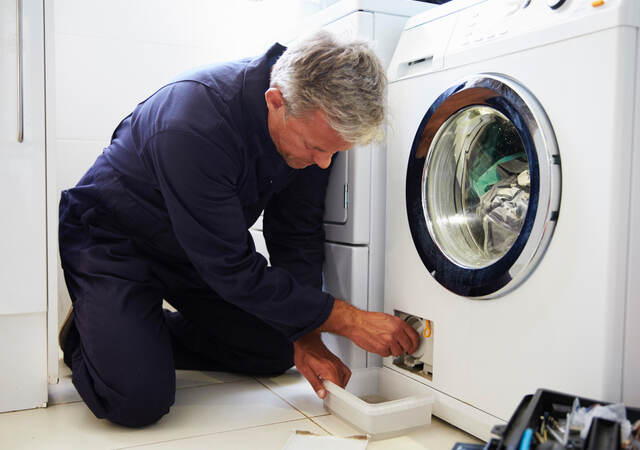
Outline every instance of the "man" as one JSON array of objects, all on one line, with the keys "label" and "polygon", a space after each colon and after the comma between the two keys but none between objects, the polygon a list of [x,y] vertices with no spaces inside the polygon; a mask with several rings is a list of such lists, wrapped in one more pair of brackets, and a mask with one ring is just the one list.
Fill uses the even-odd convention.
[{"label": "man", "polygon": [[[324,31],[288,49],[276,44],[260,57],[203,68],[187,74],[158,90],[119,124],[108,147],[74,188],[63,192],[60,207],[60,255],[73,305],[72,314],[61,330],[60,343],[78,392],[97,417],[134,428],[152,423],[168,412],[175,396],[175,369],[219,370],[261,375],[282,373],[294,364],[323,398],[322,378],[345,387],[350,375],[349,369],[321,343],[320,331],[342,334],[364,349],[386,356],[416,351],[418,334],[400,319],[383,313],[361,311],[321,291],[324,236],[322,222],[328,171],[333,155],[374,137],[384,120],[385,75],[379,62],[365,43],[340,43]],[[256,251],[248,230],[264,209],[264,231],[271,258],[271,267]],[[175,307],[177,312],[162,310],[163,298]]]}]

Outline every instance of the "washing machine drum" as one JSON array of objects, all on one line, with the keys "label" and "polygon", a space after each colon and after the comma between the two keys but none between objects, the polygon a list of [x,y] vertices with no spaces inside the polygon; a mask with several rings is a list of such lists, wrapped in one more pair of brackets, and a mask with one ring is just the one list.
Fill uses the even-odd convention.
[{"label": "washing machine drum", "polygon": [[541,258],[550,240],[558,215],[560,199],[560,159],[554,134],[546,114],[533,95],[509,77],[492,74],[480,74],[464,80],[445,91],[426,112],[414,139],[408,164],[406,182],[407,211],[412,237],[419,255],[431,275],[444,286],[457,294],[477,298],[488,298],[498,296],[514,288],[527,278]]}]

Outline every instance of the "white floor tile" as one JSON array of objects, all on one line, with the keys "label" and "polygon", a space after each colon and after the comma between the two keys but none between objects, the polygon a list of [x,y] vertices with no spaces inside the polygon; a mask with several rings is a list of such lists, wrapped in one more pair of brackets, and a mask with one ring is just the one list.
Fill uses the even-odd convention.
[{"label": "white floor tile", "polygon": [[157,424],[141,429],[131,429],[115,425],[105,420],[97,420],[84,403],[80,402],[54,406],[42,409],[0,414],[0,432],[3,447],[14,449],[32,448],[65,449],[71,448],[110,449],[159,442],[294,420],[305,419],[300,413],[255,380],[240,380],[240,381],[180,389],[176,394],[176,403],[169,414],[161,419]]},{"label": "white floor tile", "polygon": [[312,432],[319,435],[327,435],[324,431],[308,419],[305,419],[257,427],[188,438],[175,441],[170,441],[136,447],[135,449],[171,450],[175,449],[186,450],[207,449],[226,450],[250,449],[271,450],[281,450],[291,435],[296,430],[303,430]]},{"label": "white floor tile", "polygon": [[[478,439],[458,429],[435,417],[432,417],[432,424],[416,429],[403,435],[387,439],[373,440],[370,441],[366,449],[379,450],[394,450],[398,449],[409,450],[448,450],[452,449],[456,442],[475,443],[482,443]],[[312,420],[329,433],[338,436],[350,436],[363,433],[335,415],[329,415],[313,418]]]},{"label": "white floor tile", "polygon": [[276,377],[266,378],[258,378],[258,381],[264,384],[278,395],[283,398],[308,417],[312,417],[330,414],[323,406],[323,401],[319,399],[306,379],[295,369],[290,369],[284,374]]}]

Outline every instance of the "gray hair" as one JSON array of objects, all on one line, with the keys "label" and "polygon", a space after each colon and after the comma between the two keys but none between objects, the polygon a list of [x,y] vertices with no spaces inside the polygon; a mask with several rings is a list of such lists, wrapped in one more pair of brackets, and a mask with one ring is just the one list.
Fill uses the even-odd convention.
[{"label": "gray hair", "polygon": [[279,88],[283,95],[287,115],[298,117],[317,108],[324,112],[328,123],[345,141],[363,145],[381,137],[386,110],[386,86],[387,82],[384,68],[368,43],[360,40],[339,41],[335,36],[325,31],[319,31],[297,42],[288,48],[272,68],[270,86]]}]

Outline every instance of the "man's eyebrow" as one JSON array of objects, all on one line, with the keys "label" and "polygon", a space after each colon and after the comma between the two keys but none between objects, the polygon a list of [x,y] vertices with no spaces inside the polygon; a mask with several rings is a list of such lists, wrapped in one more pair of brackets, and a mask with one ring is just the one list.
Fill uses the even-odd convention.
[{"label": "man's eyebrow", "polygon": [[305,138],[304,142],[306,146],[319,151],[327,153],[327,151],[317,146],[313,145],[311,145]]},{"label": "man's eyebrow", "polygon": [[313,145],[311,145],[312,148],[319,151],[324,152],[326,153],[327,151],[317,146]]}]

